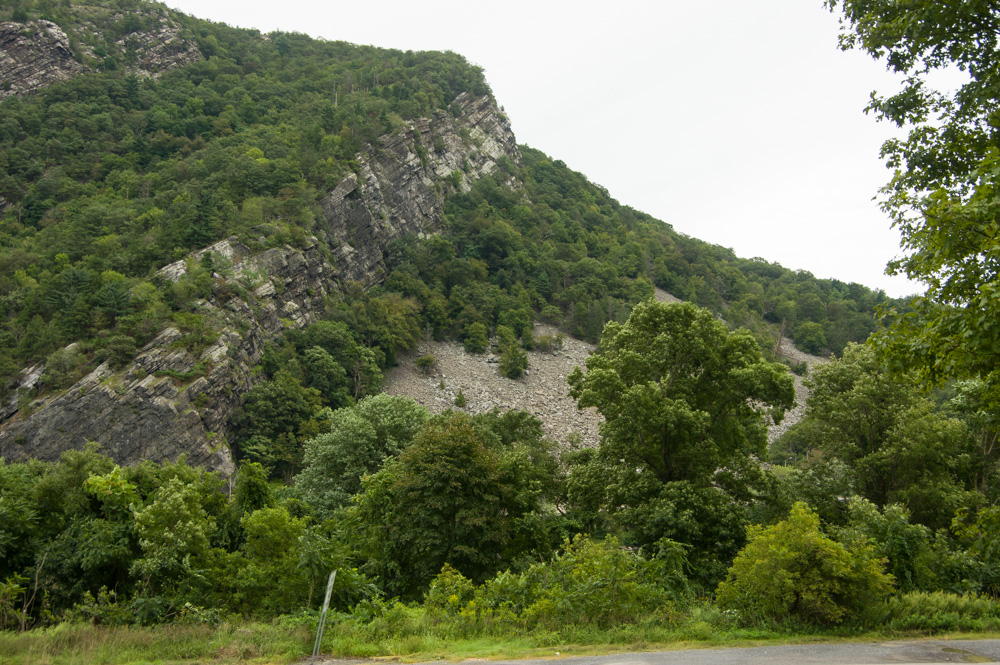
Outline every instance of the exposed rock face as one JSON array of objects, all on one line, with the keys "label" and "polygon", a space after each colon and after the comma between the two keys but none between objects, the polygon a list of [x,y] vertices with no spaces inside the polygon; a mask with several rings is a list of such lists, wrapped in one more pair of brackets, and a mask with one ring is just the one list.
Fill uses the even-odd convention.
[{"label": "exposed rock face", "polygon": [[[200,312],[211,321],[219,338],[198,354],[187,351],[185,332],[168,327],[126,367],[115,371],[106,362],[61,395],[32,403],[33,414],[18,413],[0,429],[0,457],[57,459],[63,450],[80,448],[90,439],[102,444],[101,452],[124,464],[146,459],[158,461],[187,455],[189,462],[229,473],[235,468],[226,441],[228,421],[255,380],[251,367],[259,361],[265,343],[288,325],[300,326],[312,321],[322,307],[333,270],[321,257],[316,245],[302,249],[276,248],[255,254],[232,239],[218,243],[205,250],[234,262],[232,268],[219,273],[214,299],[200,303]],[[220,296],[231,288],[247,289],[246,298]],[[165,276],[176,275],[176,264],[161,271]]]},{"label": "exposed rock face", "polygon": [[[94,63],[103,60],[86,47],[74,55],[69,37],[58,25],[46,20],[36,20],[24,23],[12,22],[0,23],[0,100],[6,96],[30,94],[55,83],[67,80],[90,69],[76,60]],[[195,42],[182,36],[180,26],[164,13],[157,13],[152,7],[143,15],[146,27],[128,33],[116,40],[120,59],[124,53],[134,54],[134,59],[118,64],[136,74],[155,77],[164,72],[199,60],[202,56]],[[100,34],[101,30],[92,22],[85,20],[74,26],[74,34],[89,33]],[[124,20],[124,14],[111,17],[119,21]]]},{"label": "exposed rock face", "polygon": [[117,44],[124,50],[134,49],[137,55],[138,61],[135,66],[129,68],[137,74],[154,77],[168,71],[200,60],[202,55],[195,42],[181,37],[181,27],[162,15],[153,29],[130,34],[117,40]]},{"label": "exposed rock face", "polygon": [[0,23],[0,98],[11,95],[20,95],[30,93],[57,82],[64,81],[84,71],[84,67],[74,60],[67,35],[54,23],[43,19],[26,23],[8,22]]},{"label": "exposed rock face", "polygon": [[[318,319],[327,296],[336,293],[347,279],[371,286],[386,274],[382,254],[389,242],[405,234],[435,232],[445,193],[493,171],[502,157],[518,164],[520,157],[508,124],[489,96],[474,100],[464,96],[456,100],[457,118],[446,113],[412,123],[403,134],[385,138],[358,159],[363,177],[348,177],[324,201],[326,235],[334,260],[315,238],[298,248],[288,246],[256,252],[230,238],[194,254],[192,260],[211,250],[217,271],[214,296],[199,306],[219,336],[213,343],[193,354],[192,338],[176,328],[167,328],[129,364],[117,370],[104,364],[62,394],[40,398],[27,407],[14,401],[0,411],[0,455],[10,459],[33,457],[54,461],[64,450],[80,448],[90,439],[102,444],[101,450],[123,465],[146,459],[159,461],[187,455],[189,462],[229,473],[235,468],[227,443],[230,418],[258,378],[251,368],[259,361],[266,342],[288,327],[301,327]],[[183,260],[160,270],[163,278],[177,280],[188,268]],[[38,380],[41,368],[30,368],[22,385]],[[415,137],[426,145],[427,155],[421,160]],[[432,154],[434,142],[445,147]],[[460,177],[450,175],[466,166]]]},{"label": "exposed rock face", "polygon": [[[452,105],[458,117],[442,111],[429,118],[408,122],[403,132],[384,137],[367,154],[359,157],[359,173],[348,176],[322,202],[330,236],[340,242],[339,252],[344,257],[342,279],[369,283],[383,278],[382,250],[404,234],[434,232],[441,213],[445,195],[457,187],[467,192],[471,182],[494,171],[501,160],[507,159],[514,165],[520,165],[520,155],[507,118],[499,112],[492,97],[474,99],[463,92]],[[335,241],[330,248],[337,249]]]}]

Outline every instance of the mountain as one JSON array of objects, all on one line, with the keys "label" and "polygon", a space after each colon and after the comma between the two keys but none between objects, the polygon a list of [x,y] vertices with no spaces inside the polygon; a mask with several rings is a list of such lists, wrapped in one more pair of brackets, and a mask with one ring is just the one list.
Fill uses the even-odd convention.
[{"label": "mountain", "polygon": [[[358,173],[347,176],[320,201],[323,214],[315,230],[322,239],[305,237],[296,245],[259,250],[230,237],[160,269],[156,276],[177,284],[205,256],[213,257],[213,294],[196,302],[199,313],[210,318],[218,338],[204,349],[184,343],[195,333],[167,326],[128,364],[114,368],[108,359],[64,392],[48,393],[23,408],[15,395],[1,413],[7,420],[0,432],[0,455],[55,460],[65,449],[80,447],[90,440],[100,441],[103,451],[121,463],[170,459],[186,453],[190,462],[231,473],[235,468],[226,441],[229,421],[255,379],[251,370],[260,360],[265,344],[289,326],[302,327],[319,319],[327,296],[344,290],[346,281],[368,287],[385,280],[383,253],[391,243],[406,235],[437,232],[445,193],[495,171],[501,158],[517,165],[521,159],[507,120],[489,96],[473,98],[464,92],[453,101],[457,115],[443,112],[407,123],[403,132],[381,137],[367,152],[357,155]],[[43,377],[42,366],[27,369],[17,391],[31,391]],[[420,156],[418,145],[441,143],[445,148]]]},{"label": "mountain", "polygon": [[787,334],[809,352],[837,351],[874,329],[873,307],[887,300],[882,292],[789,270],[678,234],[669,225],[622,205],[563,163],[517,143],[480,70],[452,53],[415,53],[320,41],[296,34],[261,34],[195,19],[146,1],[102,0],[85,4],[34,2],[0,13],[0,83],[0,313],[0,375],[4,381],[0,457],[53,459],[94,439],[119,463],[187,457],[190,462],[230,473],[238,456],[295,467],[302,441],[328,426],[322,412],[378,390],[381,373],[422,336],[462,339],[473,350],[494,335],[505,350],[532,347],[531,323],[541,320],[595,343],[605,322],[626,317],[632,306],[660,287],[753,330],[766,350]]}]

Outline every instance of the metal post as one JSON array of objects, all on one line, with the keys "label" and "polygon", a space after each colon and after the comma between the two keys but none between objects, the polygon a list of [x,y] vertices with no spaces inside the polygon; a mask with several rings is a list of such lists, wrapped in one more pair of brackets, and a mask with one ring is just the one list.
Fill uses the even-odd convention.
[{"label": "metal post", "polygon": [[311,664],[313,665],[321,647],[322,639],[328,614],[329,604],[337,571],[333,570],[329,577],[324,601],[321,613],[316,637],[312,654]]}]

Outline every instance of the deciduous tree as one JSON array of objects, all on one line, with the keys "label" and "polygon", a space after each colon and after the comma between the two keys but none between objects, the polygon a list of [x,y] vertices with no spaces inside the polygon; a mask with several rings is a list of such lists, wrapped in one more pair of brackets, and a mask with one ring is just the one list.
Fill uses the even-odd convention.
[{"label": "deciduous tree", "polygon": [[[827,0],[828,7],[843,10],[842,48],[859,48],[885,61],[889,70],[905,77],[903,88],[892,96],[873,95],[868,109],[884,120],[912,127],[906,139],[889,139],[881,149],[895,175],[883,191],[883,206],[902,235],[903,257],[889,263],[889,274],[904,274],[927,285],[926,293],[912,302],[910,312],[887,312],[888,329],[876,338],[891,354],[900,368],[913,368],[928,380],[981,377],[989,384],[994,404],[1000,404],[1000,229],[997,219],[1000,211],[1000,118],[996,111],[1000,95],[1000,56],[995,38],[1000,30],[1000,4],[993,2],[938,2],[931,0]],[[935,70],[959,68],[968,78],[951,95],[929,88],[927,76]]]},{"label": "deciduous tree", "polygon": [[783,366],[765,361],[748,330],[730,331],[707,311],[691,304],[664,304],[650,300],[636,306],[625,325],[612,322],[605,327],[598,352],[588,357],[586,374],[578,367],[567,379],[580,407],[595,406],[604,416],[599,453],[574,469],[569,484],[570,500],[581,499],[591,522],[595,505],[602,504],[636,544],[650,546],[665,536],[689,547],[694,580],[710,589],[724,573],[726,564],[743,544],[745,517],[739,499],[749,499],[766,443],[766,415],[777,421],[794,400],[792,380]]},{"label": "deciduous tree", "polygon": [[609,462],[618,463],[652,474],[662,483],[685,480],[707,485],[720,469],[743,467],[751,454],[763,458],[766,441],[765,415],[778,422],[794,400],[792,380],[783,366],[765,361],[748,330],[730,331],[707,311],[690,304],[664,304],[650,300],[636,306],[625,324],[610,323],[605,327],[599,350],[586,360],[587,373],[578,368],[568,378],[571,393],[581,408],[595,406],[606,419],[601,428],[601,456]]}]

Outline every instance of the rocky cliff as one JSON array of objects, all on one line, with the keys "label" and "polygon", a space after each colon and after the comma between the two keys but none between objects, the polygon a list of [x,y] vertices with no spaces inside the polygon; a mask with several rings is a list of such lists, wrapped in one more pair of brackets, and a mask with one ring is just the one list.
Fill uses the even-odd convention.
[{"label": "rocky cliff", "polygon": [[468,192],[470,182],[494,171],[501,160],[508,160],[515,165],[520,165],[520,156],[506,116],[500,113],[491,97],[471,98],[463,92],[451,106],[458,114],[457,119],[442,110],[432,117],[407,123],[404,131],[382,138],[367,154],[360,156],[358,172],[345,178],[322,202],[329,233],[343,258],[341,275],[344,279],[370,283],[383,277],[382,251],[389,243],[407,233],[433,232],[443,205],[443,193],[456,187]]},{"label": "rocky cliff", "polygon": [[30,93],[57,82],[64,81],[84,71],[84,66],[74,60],[68,37],[59,26],[49,21],[40,20],[27,23],[6,22],[0,24],[0,98],[11,95]]},{"label": "rocky cliff", "polygon": [[122,24],[120,36],[115,40],[117,60],[104,46],[106,54],[102,55],[80,41],[90,35],[103,38],[101,28],[81,9],[81,20],[72,27],[77,40],[72,40],[60,26],[48,20],[0,23],[0,99],[7,96],[28,94],[88,71],[107,66],[119,66],[139,75],[154,76],[200,59],[201,54],[194,40],[182,36],[182,28],[164,11],[154,5],[145,5],[145,11],[131,13],[128,18],[135,27],[126,27],[124,15],[104,17],[113,24]]},{"label": "rocky cliff", "polygon": [[[229,420],[258,376],[251,370],[261,357],[265,343],[287,327],[301,327],[319,318],[327,295],[335,295],[348,280],[370,286],[385,277],[382,254],[389,243],[407,233],[428,233],[436,231],[445,195],[493,171],[505,160],[519,164],[520,156],[508,122],[491,97],[471,98],[463,94],[450,106],[454,111],[407,123],[403,131],[383,138],[357,156],[358,170],[335,187],[323,201],[324,219],[316,235],[298,247],[285,246],[258,251],[229,238],[191,256],[190,261],[211,250],[217,271],[214,297],[198,304],[218,336],[208,347],[192,343],[196,332],[167,328],[124,368],[114,369],[105,363],[63,393],[22,405],[13,400],[0,415],[0,455],[12,459],[34,457],[50,460],[93,439],[119,463],[172,459],[186,453],[190,462],[228,473],[235,467],[227,444]],[[183,260],[160,270],[165,279],[178,279],[189,265]],[[30,387],[41,374],[41,368],[25,369],[23,387]]]}]

